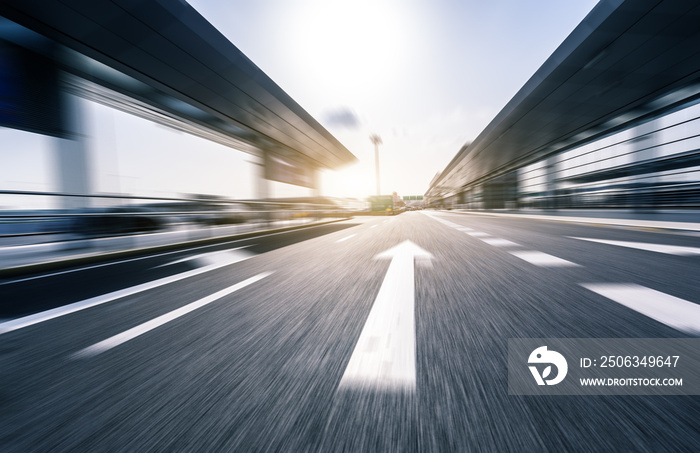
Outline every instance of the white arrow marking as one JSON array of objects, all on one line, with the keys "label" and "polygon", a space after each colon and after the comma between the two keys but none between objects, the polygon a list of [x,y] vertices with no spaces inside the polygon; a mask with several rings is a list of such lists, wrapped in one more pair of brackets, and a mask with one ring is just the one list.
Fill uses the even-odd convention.
[{"label": "white arrow marking", "polygon": [[415,297],[414,260],[428,262],[433,256],[408,240],[376,256],[375,259],[392,259],[386,275],[340,383],[340,388],[367,388],[389,390],[415,390],[415,326],[414,313]]},{"label": "white arrow marking", "polygon": [[621,241],[607,240],[576,237],[569,237],[575,239],[611,245],[637,249],[675,255],[685,256],[700,255],[700,248],[695,247],[679,246],[659,244]]}]

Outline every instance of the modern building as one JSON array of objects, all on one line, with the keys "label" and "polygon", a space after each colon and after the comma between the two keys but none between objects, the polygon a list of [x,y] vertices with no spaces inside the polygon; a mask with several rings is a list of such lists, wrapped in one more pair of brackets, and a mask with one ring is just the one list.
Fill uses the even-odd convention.
[{"label": "modern building", "polygon": [[700,208],[700,35],[700,5],[679,0],[602,0],[475,140],[462,148],[444,170],[433,179],[426,194],[426,205],[478,209],[553,208],[655,208],[659,207]]},{"label": "modern building", "polygon": [[[221,146],[233,152],[242,152],[255,157],[261,178],[257,198],[267,198],[266,181],[274,181],[307,188],[318,194],[320,170],[337,168],[357,160],[348,150],[187,2],[163,0],[123,1],[96,0],[88,2],[77,0],[7,0],[0,3],[0,126],[52,138],[47,152],[57,156],[54,172],[59,183],[52,191],[64,196],[64,208],[80,208],[95,191],[89,164],[90,159],[81,108],[87,102],[99,104]],[[144,143],[142,152],[147,156],[150,148]],[[232,176],[241,169],[230,168]],[[198,153],[196,144],[191,153]]]}]

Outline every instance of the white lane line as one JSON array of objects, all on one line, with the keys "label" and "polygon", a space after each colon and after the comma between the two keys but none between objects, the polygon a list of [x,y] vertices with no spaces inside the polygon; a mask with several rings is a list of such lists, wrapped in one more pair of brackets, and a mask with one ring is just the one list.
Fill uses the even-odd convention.
[{"label": "white lane line", "polygon": [[460,225],[444,219],[436,215],[428,213],[423,214],[449,227],[456,229],[465,228]]},{"label": "white lane line", "polygon": [[226,263],[231,264],[254,256],[254,254],[243,249],[254,246],[252,245],[233,249],[202,253],[200,254],[189,256],[176,260],[154,267],[155,268],[165,267],[175,264],[189,261],[193,261],[197,267],[201,267],[221,263]]},{"label": "white lane line", "polygon": [[[119,264],[163,256],[179,253],[183,253],[182,249],[173,251],[161,253],[147,256],[148,257],[139,257],[121,260],[113,262],[99,264],[81,267],[74,269],[70,269],[62,271],[58,271],[46,274],[30,277],[20,278],[5,282],[0,282],[0,285],[6,285],[28,281],[49,277],[71,273]],[[193,248],[187,250],[193,250],[213,246],[211,245]]]},{"label": "white lane line", "polygon": [[456,229],[459,231],[465,232],[474,231],[471,228],[465,227],[457,227]]},{"label": "white lane line", "polygon": [[408,240],[401,244],[377,256],[376,259],[387,258],[393,259],[372,307],[338,388],[370,388],[382,390],[403,390],[414,391],[416,384],[415,351],[415,294],[414,261],[425,262],[432,258],[431,254]]},{"label": "white lane line", "polygon": [[700,255],[700,248],[694,247],[679,246],[659,244],[621,241],[607,240],[576,237],[569,237],[575,239],[599,243],[643,250],[668,254],[685,256]]},{"label": "white lane line", "polygon": [[356,236],[356,234],[352,234],[348,236],[343,238],[336,241],[336,243],[340,243],[350,239],[355,236]]},{"label": "white lane line", "polygon": [[478,232],[469,232],[465,233],[473,237],[479,238],[486,237],[490,237],[491,235],[487,233],[476,231]]},{"label": "white lane line", "polygon": [[[141,292],[155,288],[207,272],[232,264],[234,263],[230,261],[218,263],[166,277],[102,295],[97,296],[67,305],[31,315],[0,323],[0,335],[12,331],[16,330],[89,308],[109,302]],[[238,262],[246,258],[240,255]]]},{"label": "white lane line", "polygon": [[578,266],[578,265],[569,261],[538,251],[509,251],[509,253],[532,264],[543,267],[555,267]]},{"label": "white lane line", "polygon": [[486,238],[482,239],[482,241],[490,245],[498,247],[520,247],[520,245],[514,242],[508,240],[497,238]]},{"label": "white lane line", "polygon": [[370,229],[372,229],[376,227],[378,225],[375,224],[371,226],[370,225]]},{"label": "white lane line", "polygon": [[454,229],[458,229],[462,228],[462,226],[458,224],[442,219],[436,218],[434,218],[445,225]]},{"label": "white lane line", "polygon": [[634,284],[612,284],[603,283],[599,284],[582,284],[582,286],[596,293],[623,305],[678,330],[692,334],[700,334],[700,305],[642,286]]},{"label": "white lane line", "polygon": [[465,228],[460,225],[444,219],[434,216],[429,215],[429,217],[449,227],[456,229]]},{"label": "white lane line", "polygon": [[202,307],[271,275],[271,272],[262,273],[236,284],[163,315],[88,347],[72,355],[74,359],[90,358],[124,343],[182,316]]},{"label": "white lane line", "polygon": [[700,223],[665,221],[653,221],[625,219],[596,218],[592,217],[577,217],[542,215],[513,214],[484,212],[469,210],[460,210],[456,212],[473,215],[514,218],[523,219],[531,219],[545,221],[583,223],[641,227],[654,228],[663,228],[675,230],[700,231]]},{"label": "white lane line", "polygon": [[326,224],[321,224],[285,231],[263,234],[250,238],[236,239],[219,243],[193,247],[189,248],[156,254],[127,259],[72,269],[44,274],[37,276],[15,279],[10,281],[0,282],[0,286],[49,277],[71,273],[78,272],[95,268],[110,266],[123,263],[154,258],[155,257],[163,256],[201,249],[216,247],[250,241],[253,239],[263,238],[296,232],[302,229],[311,229],[323,227]]}]

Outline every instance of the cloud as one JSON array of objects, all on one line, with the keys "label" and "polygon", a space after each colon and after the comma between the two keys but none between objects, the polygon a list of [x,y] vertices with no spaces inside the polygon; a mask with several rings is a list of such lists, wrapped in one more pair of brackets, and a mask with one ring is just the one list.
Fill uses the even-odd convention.
[{"label": "cloud", "polygon": [[355,112],[351,109],[347,107],[341,107],[334,110],[327,112],[323,115],[325,123],[330,127],[342,127],[350,129],[357,129],[361,126],[361,121]]}]

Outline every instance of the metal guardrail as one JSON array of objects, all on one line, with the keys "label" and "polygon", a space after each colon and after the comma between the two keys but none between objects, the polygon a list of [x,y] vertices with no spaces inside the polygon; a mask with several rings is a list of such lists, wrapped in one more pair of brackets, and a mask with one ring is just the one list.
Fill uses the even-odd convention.
[{"label": "metal guardrail", "polygon": [[265,223],[303,219],[324,219],[351,216],[353,212],[336,204],[301,201],[263,200],[231,200],[219,198],[186,197],[174,198],[100,194],[95,195],[70,194],[51,192],[5,191],[0,192],[4,196],[63,197],[90,199],[92,206],[72,209],[0,210],[0,237],[47,234],[72,234],[77,238],[167,231],[175,225],[189,224],[199,228],[250,223]]},{"label": "metal guardrail", "polygon": [[112,195],[70,195],[46,192],[0,191],[0,195],[60,197],[73,196],[120,203],[116,205],[76,209],[0,210],[0,270],[20,269],[46,263],[56,263],[77,258],[94,257],[109,253],[127,252],[230,237],[260,231],[307,225],[348,218],[353,215],[353,211],[328,203],[319,203],[267,200],[240,200],[150,197]]}]

